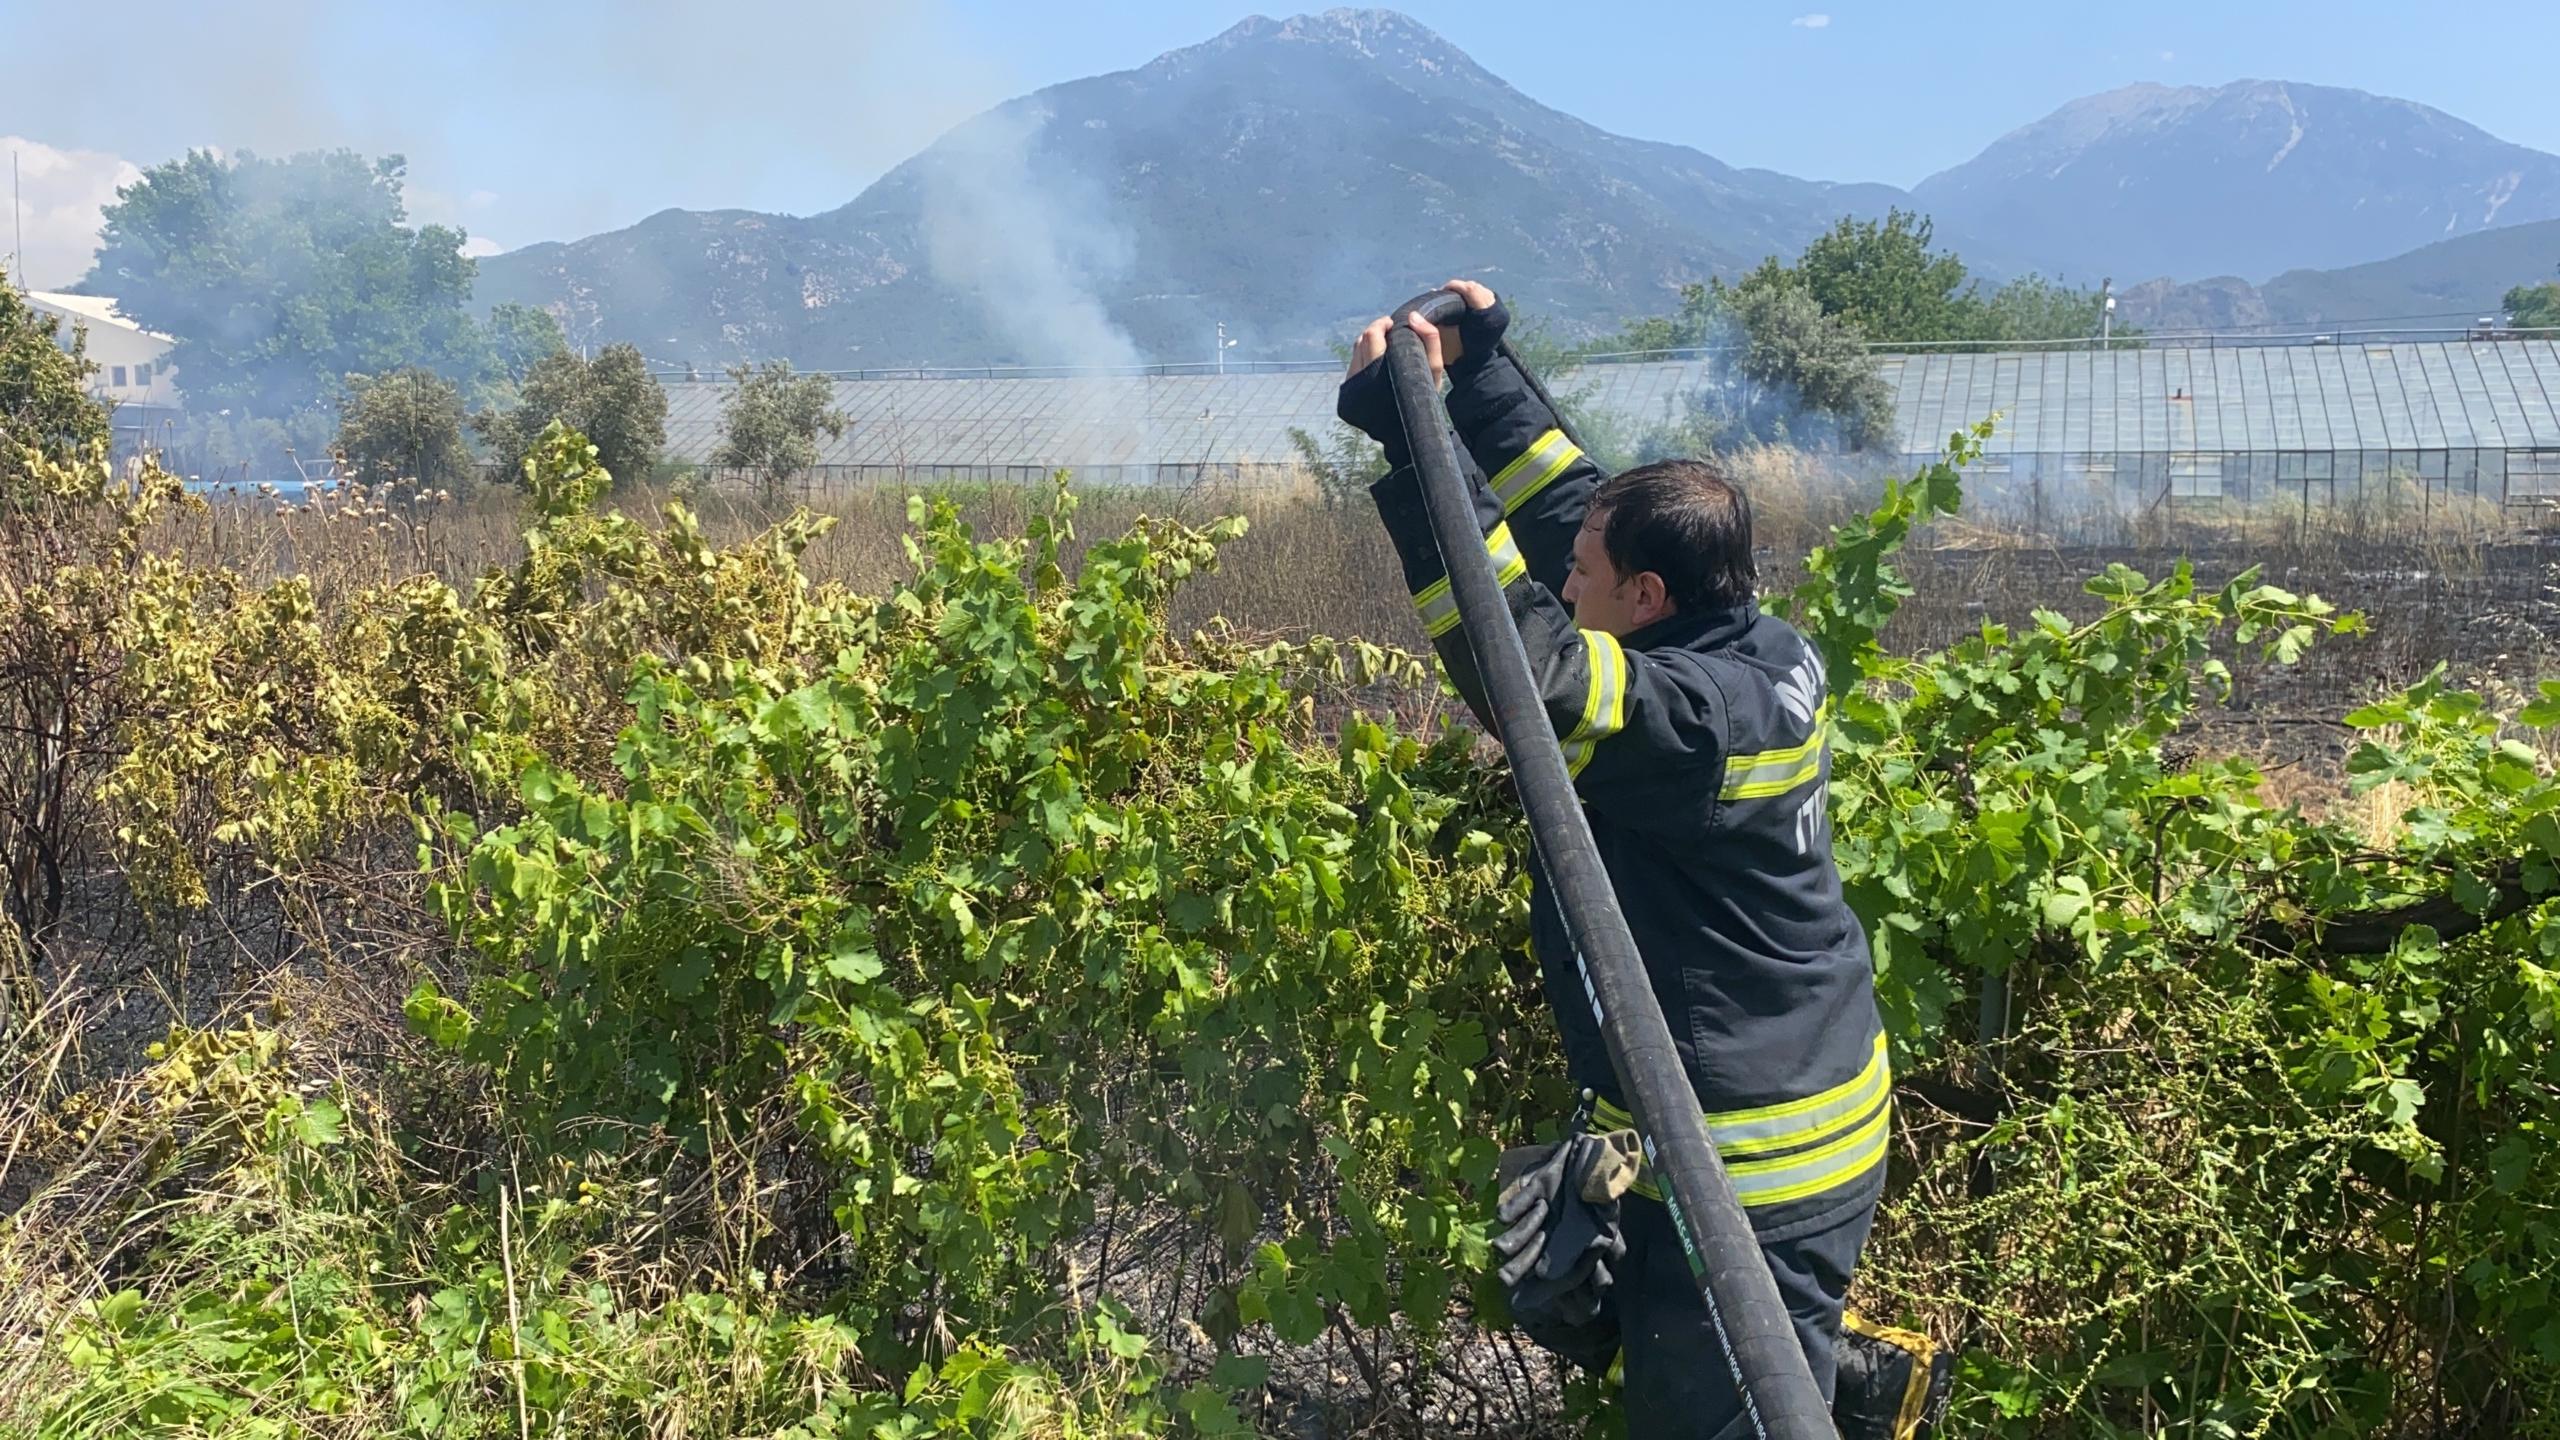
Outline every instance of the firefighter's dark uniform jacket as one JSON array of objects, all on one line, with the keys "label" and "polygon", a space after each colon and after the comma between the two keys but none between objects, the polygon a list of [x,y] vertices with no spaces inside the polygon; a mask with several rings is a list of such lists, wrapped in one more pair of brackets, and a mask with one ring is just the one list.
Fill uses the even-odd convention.
[{"label": "firefighter's dark uniform jacket", "polygon": [[[1487,546],[1624,914],[1734,1187],[1764,1238],[1817,1228],[1849,1206],[1871,1202],[1882,1179],[1890,1086],[1865,934],[1845,902],[1831,852],[1827,807],[1829,704],[1819,653],[1792,626],[1750,604],[1699,613],[1676,613],[1623,638],[1578,629],[1559,595],[1589,498],[1601,478],[1506,354],[1464,357],[1447,398]],[[1489,729],[1492,718],[1456,610],[1403,434],[1381,435],[1395,468],[1371,492],[1397,548],[1421,619],[1456,686]],[[1533,940],[1575,1082],[1588,1092],[1582,1122],[1603,1129],[1632,1123],[1544,874],[1533,885]]]}]

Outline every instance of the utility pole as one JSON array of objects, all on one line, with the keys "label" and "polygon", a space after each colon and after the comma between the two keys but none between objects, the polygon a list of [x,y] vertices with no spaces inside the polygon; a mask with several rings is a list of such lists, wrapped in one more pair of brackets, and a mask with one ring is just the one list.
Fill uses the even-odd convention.
[{"label": "utility pole", "polygon": [[1238,342],[1227,337],[1222,319],[1217,323],[1215,348],[1216,374],[1224,375],[1224,354],[1226,349],[1234,347]]},{"label": "utility pole", "polygon": [[2112,314],[2115,307],[2115,300],[2111,292],[2111,277],[2104,277],[2101,284],[2100,303],[2102,326],[2101,349],[2110,348]]},{"label": "utility pole", "polygon": [[20,201],[20,152],[13,146],[12,157],[12,187],[13,245],[10,275],[16,281],[23,294],[29,289],[23,275],[23,225]]}]

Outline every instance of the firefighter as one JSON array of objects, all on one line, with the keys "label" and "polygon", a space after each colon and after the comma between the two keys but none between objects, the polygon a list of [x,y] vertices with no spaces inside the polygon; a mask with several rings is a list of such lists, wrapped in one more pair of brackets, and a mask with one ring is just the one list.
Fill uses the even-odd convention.
[{"label": "firefighter", "polygon": [[[1865,932],[1845,902],[1831,850],[1826,798],[1831,711],[1823,660],[1803,635],[1757,605],[1749,497],[1713,460],[1665,460],[1606,477],[1568,437],[1500,340],[1507,310],[1484,285],[1452,280],[1467,309],[1445,330],[1413,316],[1445,395],[1482,533],[1608,874],[1704,1117],[1768,1262],[1818,1385],[1831,1396],[1846,1291],[1883,1185],[1891,1087]],[[1544,874],[1534,886],[1531,935],[1580,1102],[1563,1142],[1506,1155],[1497,1249],[1516,1321],[1543,1346],[1596,1371],[1617,1363],[1632,1436],[1742,1434],[1740,1399],[1657,1188],[1636,1162],[1630,1116]],[[1389,318],[1361,332],[1337,400],[1339,416],[1383,445],[1391,470],[1371,488],[1422,622],[1454,683],[1482,723],[1493,722],[1434,538],[1384,363]]]}]

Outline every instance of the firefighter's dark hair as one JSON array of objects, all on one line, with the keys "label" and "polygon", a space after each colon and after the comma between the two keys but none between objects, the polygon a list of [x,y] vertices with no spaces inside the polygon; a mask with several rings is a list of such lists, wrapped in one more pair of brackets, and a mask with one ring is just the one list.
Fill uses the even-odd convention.
[{"label": "firefighter's dark hair", "polygon": [[1604,549],[1622,577],[1650,571],[1659,574],[1674,605],[1682,612],[1738,606],[1754,598],[1756,581],[1751,512],[1747,494],[1711,461],[1673,458],[1633,468],[1604,481],[1592,494],[1588,512],[1600,521]]}]

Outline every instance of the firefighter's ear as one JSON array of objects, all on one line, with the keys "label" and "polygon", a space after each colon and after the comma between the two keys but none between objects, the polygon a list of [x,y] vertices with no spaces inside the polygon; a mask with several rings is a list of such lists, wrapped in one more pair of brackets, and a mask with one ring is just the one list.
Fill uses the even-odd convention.
[{"label": "firefighter's ear", "polygon": [[1636,625],[1641,626],[1670,615],[1676,608],[1668,593],[1667,584],[1658,572],[1644,571],[1632,578]]}]

